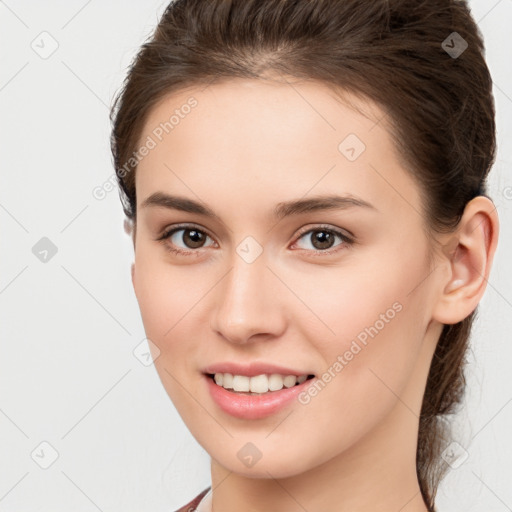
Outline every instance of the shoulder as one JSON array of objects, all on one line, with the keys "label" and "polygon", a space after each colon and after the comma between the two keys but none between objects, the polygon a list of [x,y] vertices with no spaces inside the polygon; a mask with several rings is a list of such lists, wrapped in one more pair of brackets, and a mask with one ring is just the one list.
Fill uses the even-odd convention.
[{"label": "shoulder", "polygon": [[177,510],[176,512],[194,512],[199,504],[199,503],[203,497],[207,494],[210,489],[210,487],[209,487],[204,490],[191,501],[182,507]]}]

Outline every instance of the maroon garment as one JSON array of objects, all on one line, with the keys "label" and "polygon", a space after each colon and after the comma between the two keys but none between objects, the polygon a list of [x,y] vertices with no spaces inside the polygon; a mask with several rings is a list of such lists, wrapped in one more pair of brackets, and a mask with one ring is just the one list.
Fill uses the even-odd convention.
[{"label": "maroon garment", "polygon": [[179,509],[175,512],[195,512],[197,507],[204,496],[207,494],[211,487],[209,487],[204,490],[198,495],[190,502]]}]

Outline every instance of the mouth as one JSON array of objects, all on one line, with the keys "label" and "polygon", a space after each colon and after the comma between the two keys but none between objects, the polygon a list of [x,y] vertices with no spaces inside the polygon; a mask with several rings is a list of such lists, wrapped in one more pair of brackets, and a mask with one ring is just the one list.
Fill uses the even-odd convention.
[{"label": "mouth", "polygon": [[294,375],[270,374],[261,374],[256,376],[236,375],[229,373],[206,373],[205,375],[217,386],[236,395],[271,395],[280,391],[302,385],[305,381],[313,379],[316,376],[312,374],[298,376]]}]

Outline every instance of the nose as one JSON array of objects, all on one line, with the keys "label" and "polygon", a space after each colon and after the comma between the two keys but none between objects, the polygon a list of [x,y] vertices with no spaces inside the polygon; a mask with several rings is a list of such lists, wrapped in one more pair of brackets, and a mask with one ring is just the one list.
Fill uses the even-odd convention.
[{"label": "nose", "polygon": [[233,266],[227,274],[215,288],[215,293],[213,297],[215,304],[210,326],[216,333],[232,344],[245,344],[264,339],[272,339],[281,335],[286,327],[286,310],[284,302],[286,295],[285,287],[267,265],[266,259],[262,255],[250,264],[236,254]]}]

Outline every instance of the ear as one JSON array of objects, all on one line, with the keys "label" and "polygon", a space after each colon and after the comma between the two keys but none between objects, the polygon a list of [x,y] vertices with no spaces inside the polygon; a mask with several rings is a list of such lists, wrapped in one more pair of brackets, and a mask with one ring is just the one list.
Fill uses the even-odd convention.
[{"label": "ear", "polygon": [[[131,237],[134,248],[135,249],[136,228],[136,224],[131,219],[125,218],[124,221],[124,229],[125,233]],[[131,276],[132,284],[135,288],[134,280],[135,274],[135,263],[131,263]]]},{"label": "ear", "polygon": [[434,307],[433,318],[443,324],[455,324],[469,316],[476,308],[482,297],[486,287],[498,241],[499,223],[496,208],[490,199],[483,196],[478,196],[467,204],[456,231],[450,235],[449,242],[445,245],[444,258],[448,268],[447,278],[440,281],[438,300]]},{"label": "ear", "polygon": [[124,221],[124,230],[126,234],[132,238],[132,242],[135,249],[136,235],[136,222],[135,222],[131,219],[125,218]]},{"label": "ear", "polygon": [[125,218],[124,221],[124,230],[127,235],[131,236],[133,231],[133,221],[127,218]]}]

